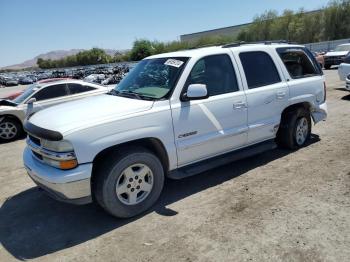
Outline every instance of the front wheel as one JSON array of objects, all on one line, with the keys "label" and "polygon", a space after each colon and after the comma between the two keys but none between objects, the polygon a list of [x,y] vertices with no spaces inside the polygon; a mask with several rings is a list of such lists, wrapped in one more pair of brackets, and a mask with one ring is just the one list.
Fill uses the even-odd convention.
[{"label": "front wheel", "polygon": [[0,123],[0,142],[10,142],[16,140],[22,133],[22,128],[20,123],[16,120],[11,118],[5,117]]},{"label": "front wheel", "polygon": [[145,211],[151,207],[158,199],[162,190],[164,182],[164,172],[162,164],[156,156],[148,150],[141,148],[132,148],[124,150],[120,150],[112,156],[108,156],[99,163],[94,175],[93,194],[99,205],[103,207],[108,212],[114,216],[124,218],[132,217]]}]

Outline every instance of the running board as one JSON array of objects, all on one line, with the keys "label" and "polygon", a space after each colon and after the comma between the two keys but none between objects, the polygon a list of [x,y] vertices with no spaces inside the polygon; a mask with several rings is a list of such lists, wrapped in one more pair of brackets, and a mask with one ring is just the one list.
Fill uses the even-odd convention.
[{"label": "running board", "polygon": [[276,148],[277,146],[274,140],[270,140],[257,144],[241,149],[237,150],[221,155],[192,164],[169,172],[168,177],[172,179],[180,179],[192,176],[223,165],[245,158],[253,156],[264,152]]}]

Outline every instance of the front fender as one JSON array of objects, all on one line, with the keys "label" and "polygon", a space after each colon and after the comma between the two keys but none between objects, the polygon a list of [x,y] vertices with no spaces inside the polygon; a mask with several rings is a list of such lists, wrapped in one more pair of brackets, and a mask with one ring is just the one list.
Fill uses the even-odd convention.
[{"label": "front fender", "polygon": [[169,112],[160,112],[151,116],[146,118],[142,116],[92,127],[84,130],[67,135],[67,136],[63,138],[69,140],[73,145],[79,163],[90,163],[99,153],[108,148],[121,144],[141,139],[150,138],[158,139],[163,145],[168,154],[170,170],[176,168],[177,164],[177,157],[172,125],[171,115],[167,115]]}]

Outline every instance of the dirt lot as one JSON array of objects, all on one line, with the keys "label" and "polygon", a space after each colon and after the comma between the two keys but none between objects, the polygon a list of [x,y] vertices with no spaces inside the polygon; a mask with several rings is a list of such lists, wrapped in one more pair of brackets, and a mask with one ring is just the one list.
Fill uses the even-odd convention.
[{"label": "dirt lot", "polygon": [[328,94],[329,118],[315,127],[310,145],[296,152],[292,152],[278,149],[207,172],[197,176],[179,181],[167,181],[160,202],[148,213],[130,220],[114,219],[93,205],[83,206],[73,206],[52,200],[36,187],[26,175],[21,158],[24,141],[0,145],[0,242],[0,261],[9,261],[17,259],[35,259],[41,261],[82,261],[86,260],[101,261],[350,261],[350,105],[350,94],[341,88],[345,84],[339,81],[336,70],[326,71]]}]

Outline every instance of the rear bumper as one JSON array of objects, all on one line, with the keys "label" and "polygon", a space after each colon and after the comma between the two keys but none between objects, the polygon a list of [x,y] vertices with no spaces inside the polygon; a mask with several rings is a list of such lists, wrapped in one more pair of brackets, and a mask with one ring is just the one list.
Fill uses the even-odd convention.
[{"label": "rear bumper", "polygon": [[323,103],[313,108],[311,113],[315,124],[321,121],[326,120],[328,114],[328,110],[326,102]]},{"label": "rear bumper", "polygon": [[37,185],[48,193],[52,197],[60,201],[76,204],[86,204],[92,202],[91,193],[91,185],[90,181],[92,169],[92,164],[83,164],[71,170],[61,170],[44,164],[35,158],[30,149],[26,147],[23,154],[23,159],[25,167],[29,176]]}]

